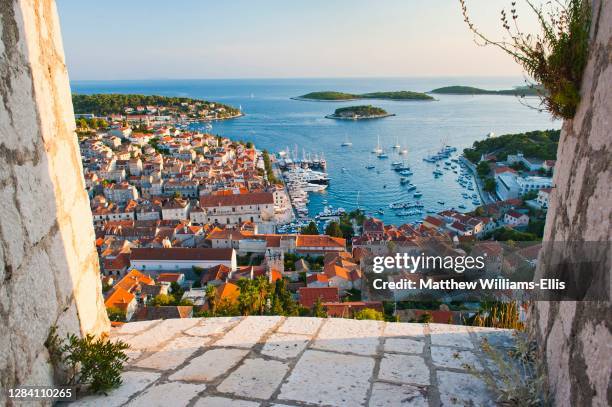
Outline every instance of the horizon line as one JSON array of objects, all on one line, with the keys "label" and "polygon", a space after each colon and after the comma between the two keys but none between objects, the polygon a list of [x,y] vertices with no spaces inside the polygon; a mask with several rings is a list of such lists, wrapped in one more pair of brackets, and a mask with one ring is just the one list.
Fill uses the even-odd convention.
[{"label": "horizon line", "polygon": [[257,76],[251,77],[194,77],[177,78],[171,77],[130,78],[122,79],[70,79],[70,82],[103,82],[154,81],[162,81],[160,80],[171,81],[214,80],[291,80],[314,79],[409,79],[432,78],[519,78],[526,79],[525,74],[519,74],[491,75],[485,74],[481,75],[476,74],[472,75],[424,75],[402,76],[306,76],[284,77],[270,77],[266,76],[258,77]]}]

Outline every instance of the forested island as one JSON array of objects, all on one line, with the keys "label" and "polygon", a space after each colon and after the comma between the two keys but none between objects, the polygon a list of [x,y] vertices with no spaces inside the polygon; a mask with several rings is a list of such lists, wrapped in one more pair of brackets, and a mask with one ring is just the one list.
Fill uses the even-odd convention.
[{"label": "forested island", "polygon": [[513,89],[501,90],[489,90],[467,86],[448,86],[435,89],[428,93],[439,94],[464,95],[503,95],[526,96],[537,96],[542,91],[540,87],[532,86],[527,86],[517,87]]},{"label": "forested island", "polygon": [[509,154],[523,153],[527,157],[531,157],[543,160],[549,160],[556,159],[557,148],[560,136],[560,130],[541,130],[515,134],[508,134],[479,141],[474,142],[473,146],[464,150],[464,156],[473,163],[478,163],[483,154],[494,154],[499,162],[506,159]]},{"label": "forested island", "polygon": [[241,110],[220,103],[183,97],[171,97],[155,95],[125,94],[93,94],[89,95],[79,94],[73,94],[72,98],[75,114],[92,114],[98,117],[107,117],[111,115],[145,115],[168,116],[173,119],[210,120],[218,120],[236,117],[241,115]]},{"label": "forested island", "polygon": [[340,108],[336,109],[334,113],[324,117],[333,119],[350,120],[356,120],[371,119],[387,117],[395,115],[389,113],[382,108],[369,105],[361,105],[359,106],[352,106]]},{"label": "forested island", "polygon": [[321,91],[317,92],[313,92],[300,96],[291,99],[298,100],[333,101],[343,101],[363,99],[377,99],[401,101],[410,100],[434,100],[433,97],[424,93],[408,91],[373,92],[361,94],[356,94],[333,91]]}]

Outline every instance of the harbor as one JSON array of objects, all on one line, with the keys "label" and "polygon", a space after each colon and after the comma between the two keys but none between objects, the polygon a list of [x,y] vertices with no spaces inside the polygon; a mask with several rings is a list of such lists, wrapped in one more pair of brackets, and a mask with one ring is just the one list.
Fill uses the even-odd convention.
[{"label": "harbor", "polygon": [[[334,189],[334,181],[326,171],[328,167],[336,167],[336,162],[327,162],[322,154],[309,153],[303,150],[300,156],[296,147],[292,150],[287,148],[277,153],[277,164],[288,192],[295,215],[295,222],[278,227],[281,232],[296,231],[314,221],[321,232],[329,222],[338,220],[342,214],[355,209],[363,210],[367,215],[377,217],[392,216],[415,226],[419,225],[428,214],[433,214],[448,210],[468,212],[483,203],[480,190],[472,170],[459,153],[457,147],[444,144],[434,153],[429,153],[419,159],[410,155],[406,146],[402,146],[398,140],[386,148],[381,142],[378,135],[376,145],[369,152],[370,156],[363,167],[369,175],[380,178],[383,189],[389,189],[386,183],[394,183],[393,188],[398,194],[380,200],[375,208],[365,208],[359,205],[359,197],[362,191],[357,191],[355,201],[344,206],[335,207],[327,200],[328,193]],[[450,199],[430,199],[434,197],[439,198],[445,195],[422,187],[433,180],[451,181],[456,187],[455,196]],[[352,176],[352,171],[348,165],[340,167],[341,177],[337,180],[340,184],[344,179]],[[342,149],[350,149],[354,144],[346,137],[338,146]],[[312,205],[312,201],[319,202],[318,209]],[[412,166],[418,166],[417,176]]]},{"label": "harbor", "polygon": [[[465,212],[473,210],[472,194],[478,194],[478,184],[472,180],[473,192],[459,183],[460,167],[445,169],[444,161],[460,157],[462,152],[476,141],[485,139],[489,133],[506,134],[551,127],[550,119],[516,105],[514,98],[498,96],[477,97],[440,95],[435,103],[402,102],[381,100],[376,104],[397,115],[383,120],[348,121],[324,119],[332,108],[348,105],[352,102],[315,103],[291,100],[292,96],[322,89],[348,89],[360,92],[386,88],[423,90],[434,89],[447,84],[444,79],[428,78],[387,79],[370,79],[365,86],[363,80],[348,79],[292,80],[246,80],[235,82],[232,86],[214,81],[200,80],[187,83],[176,90],[189,96],[219,100],[236,107],[241,106],[245,115],[236,119],[213,122],[213,129],[205,128],[204,123],[189,124],[188,128],[226,137],[243,142],[252,141],[258,148],[268,150],[272,156],[289,149],[300,165],[305,164],[312,170],[326,173],[329,180],[327,188],[318,192],[306,192],[308,198],[306,218],[314,219],[329,206],[331,211],[343,207],[347,212],[359,208],[389,224],[397,225],[420,221],[430,210],[438,212],[452,207]],[[173,82],[157,82],[116,85],[76,84],[75,91],[83,93],[127,92],[157,94],[166,86],[175,87]],[[425,205],[423,215],[412,215],[402,211],[389,209],[389,204],[397,202],[419,202]],[[478,86],[492,88],[504,88],[516,83],[515,79],[479,79]],[[458,149],[449,158],[431,163],[422,159],[439,152],[445,144]],[[384,151],[381,157],[371,151],[378,146]],[[433,173],[437,168],[443,174],[436,177]],[[392,164],[401,162],[396,171]],[[277,162],[282,163],[282,156],[277,156]],[[484,205],[489,201],[478,198]],[[462,193],[470,194],[467,200]]]}]

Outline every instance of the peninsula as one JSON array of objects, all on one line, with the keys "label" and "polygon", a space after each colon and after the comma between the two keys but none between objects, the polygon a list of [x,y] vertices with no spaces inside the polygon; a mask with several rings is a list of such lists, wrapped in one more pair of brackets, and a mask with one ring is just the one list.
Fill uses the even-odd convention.
[{"label": "peninsula", "polygon": [[395,116],[395,114],[391,114],[379,107],[375,107],[370,105],[362,105],[358,106],[352,106],[340,108],[336,109],[334,113],[330,115],[324,117],[332,119],[349,120],[358,120],[382,118],[391,116]]},{"label": "peninsula", "polygon": [[540,94],[541,90],[539,87],[524,86],[511,89],[501,90],[489,90],[467,86],[448,86],[435,89],[428,93],[439,94],[464,95],[503,95],[526,96],[536,96]]},{"label": "peninsula", "polygon": [[73,94],[72,98],[75,114],[85,117],[89,116],[96,117],[116,118],[120,116],[129,121],[136,118],[172,122],[208,121],[229,119],[242,116],[241,110],[221,103],[183,97],[171,97],[155,95],[127,94]]},{"label": "peninsula", "polygon": [[376,99],[402,101],[411,100],[423,101],[434,100],[433,97],[424,93],[408,91],[373,92],[372,93],[356,94],[334,91],[321,91],[317,92],[313,92],[300,96],[291,99],[298,100],[323,101],[344,101],[364,99]]}]

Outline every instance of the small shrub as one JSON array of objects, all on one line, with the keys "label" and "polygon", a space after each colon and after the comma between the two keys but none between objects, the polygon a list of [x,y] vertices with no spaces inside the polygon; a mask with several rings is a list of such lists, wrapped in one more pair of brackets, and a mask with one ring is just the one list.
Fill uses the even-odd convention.
[{"label": "small shrub", "polygon": [[430,313],[425,313],[420,316],[419,321],[421,323],[431,323],[433,320],[432,314]]},{"label": "small shrub", "polygon": [[535,35],[523,33],[518,24],[518,15],[515,1],[512,1],[509,13],[505,10],[501,10],[501,23],[510,40],[495,41],[488,38],[478,30],[468,16],[465,0],[459,0],[465,21],[469,28],[484,45],[495,45],[514,58],[537,83],[528,86],[538,91],[543,107],[556,118],[572,119],[580,101],[580,88],[584,69],[588,60],[589,36],[591,21],[591,9],[589,0],[564,0],[546,3],[546,8],[534,5],[530,0],[525,1],[541,25],[541,33]]},{"label": "small shrub", "polygon": [[51,357],[51,361],[54,366],[60,365],[66,369],[67,376],[66,385],[81,387],[86,386],[93,393],[105,392],[118,387],[122,384],[121,373],[128,358],[124,351],[130,346],[121,341],[112,342],[106,338],[96,338],[89,334],[82,338],[72,334],[68,335],[65,340],[60,340],[56,333],[56,328],[53,326],[45,343]]},{"label": "small shrub", "polygon": [[473,322],[473,326],[498,328],[513,329],[520,331],[525,329],[523,322],[520,321],[519,304],[513,301],[514,302],[503,302],[483,303],[480,310],[474,318]]},{"label": "small shrub", "polygon": [[536,343],[528,340],[525,334],[515,333],[515,348],[505,352],[491,346],[485,338],[482,342],[481,349],[488,356],[495,366],[492,373],[481,372],[476,374],[481,376],[487,385],[497,396],[497,403],[504,406],[531,407],[551,405],[546,382],[545,370],[541,361],[536,356]]},{"label": "small shrub", "polygon": [[361,320],[384,320],[384,314],[381,312],[373,309],[367,308],[365,308],[361,310],[354,314],[354,319]]}]

